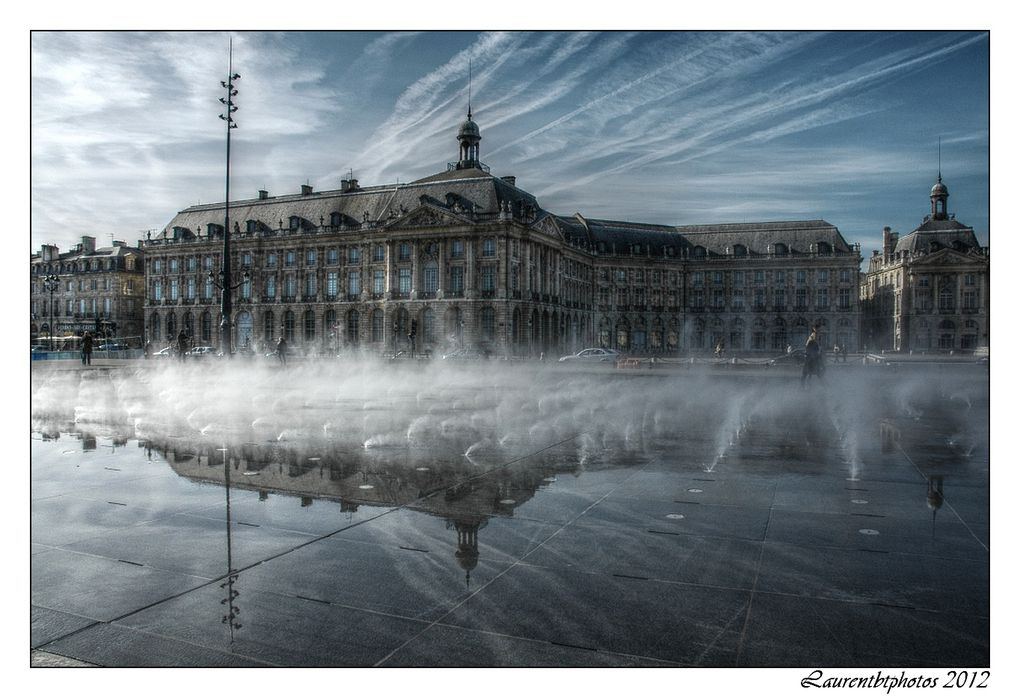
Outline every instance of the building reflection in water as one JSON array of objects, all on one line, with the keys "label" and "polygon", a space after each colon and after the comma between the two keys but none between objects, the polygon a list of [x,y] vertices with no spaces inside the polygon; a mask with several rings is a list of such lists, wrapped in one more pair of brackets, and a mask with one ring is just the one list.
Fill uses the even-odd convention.
[{"label": "building reflection in water", "polygon": [[470,586],[472,572],[479,563],[479,533],[493,517],[512,517],[516,508],[530,500],[539,490],[555,480],[555,475],[582,470],[576,459],[548,454],[485,469],[455,453],[416,452],[401,449],[345,450],[321,443],[318,449],[297,445],[244,443],[232,445],[228,451],[219,445],[167,438],[162,441],[150,440],[147,446],[161,455],[178,475],[194,481],[219,484],[226,489],[228,573],[223,585],[230,610],[222,622],[236,624],[237,572],[233,567],[230,532],[230,493],[239,489],[257,492],[259,502],[274,496],[293,497],[302,509],[321,501],[335,503],[348,519],[363,506],[409,509],[442,519],[451,533],[450,547],[457,565],[464,571],[465,584]]}]

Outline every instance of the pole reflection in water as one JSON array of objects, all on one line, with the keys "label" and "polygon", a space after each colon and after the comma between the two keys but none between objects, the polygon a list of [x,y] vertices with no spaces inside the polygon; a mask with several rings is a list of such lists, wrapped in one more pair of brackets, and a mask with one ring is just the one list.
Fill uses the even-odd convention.
[{"label": "pole reflection in water", "polygon": [[227,574],[226,579],[219,587],[225,590],[226,596],[219,602],[227,608],[221,622],[228,625],[231,644],[234,640],[234,631],[240,629],[243,625],[237,620],[240,613],[239,607],[234,603],[241,593],[234,586],[238,578],[238,574],[233,567],[232,544],[230,491],[231,491],[230,460],[226,447],[223,451],[224,484],[226,503],[226,532],[227,554]]}]

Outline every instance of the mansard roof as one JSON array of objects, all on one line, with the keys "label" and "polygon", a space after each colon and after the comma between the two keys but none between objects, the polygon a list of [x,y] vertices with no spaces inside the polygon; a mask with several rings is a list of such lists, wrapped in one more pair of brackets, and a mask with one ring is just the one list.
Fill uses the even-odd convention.
[{"label": "mansard roof", "polygon": [[[477,216],[479,220],[496,217],[505,201],[518,209],[522,206],[531,206],[537,216],[540,209],[535,197],[503,179],[473,168],[464,170],[452,170],[409,183],[278,196],[265,198],[230,201],[230,220],[241,225],[248,220],[260,221],[267,228],[287,227],[291,217],[296,216],[315,226],[321,221],[329,225],[333,213],[342,214],[346,225],[356,227],[366,220],[374,224],[384,224],[426,204],[438,205]],[[166,229],[182,228],[194,233],[203,230],[208,224],[223,225],[223,203],[192,206],[178,213]]]},{"label": "mansard roof", "polygon": [[898,239],[895,249],[895,253],[905,252],[916,253],[920,252],[924,253],[943,248],[951,248],[964,251],[975,249],[980,249],[980,245],[972,228],[951,218],[939,219],[928,217],[920,226],[910,233]]},{"label": "mansard roof", "polygon": [[779,243],[785,244],[790,253],[808,253],[819,241],[829,244],[834,252],[850,253],[855,251],[846,241],[836,227],[822,220],[671,226],[585,218],[578,214],[573,217],[554,216],[568,240],[585,242],[596,249],[601,242],[611,251],[615,249],[622,252],[631,245],[645,245],[655,251],[667,246],[673,246],[677,252],[699,246],[705,248],[707,255],[730,255],[735,245],[743,245],[750,254],[764,254],[774,251],[774,246]]}]

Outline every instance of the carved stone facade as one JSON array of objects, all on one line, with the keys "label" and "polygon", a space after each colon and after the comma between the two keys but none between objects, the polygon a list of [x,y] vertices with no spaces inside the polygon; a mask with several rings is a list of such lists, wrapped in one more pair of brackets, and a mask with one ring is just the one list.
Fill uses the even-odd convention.
[{"label": "carved stone facade", "polygon": [[[683,355],[712,351],[721,339],[729,352],[775,354],[803,344],[812,325],[820,327],[823,342],[858,348],[860,247],[847,243],[835,227],[823,221],[693,226],[662,226],[555,215],[543,209],[533,195],[517,187],[515,177],[494,177],[478,159],[478,128],[470,118],[460,128],[461,160],[444,171],[408,184],[362,188],[355,179],[344,180],[339,190],[316,192],[306,185],[297,194],[230,202],[232,268],[235,272],[233,346],[267,349],[283,334],[291,345],[317,354],[359,350],[384,353],[428,350],[436,354],[462,348],[500,356],[556,356],[599,344],[637,355]],[[161,235],[146,242],[146,335],[156,345],[167,344],[183,328],[197,344],[219,344],[219,294],[207,276],[221,268],[224,204],[193,206],[178,213]]]},{"label": "carved stone facade", "polygon": [[959,352],[986,351],[989,346],[989,317],[990,297],[989,274],[989,249],[979,245],[973,229],[957,221],[947,213],[948,188],[944,185],[940,174],[931,192],[931,212],[918,228],[902,238],[888,227],[884,230],[882,251],[874,250],[861,290],[863,312],[862,329],[866,347],[871,350],[883,350],[921,352]]},{"label": "carved stone facade", "polygon": [[[140,347],[143,330],[145,292],[143,251],[138,247],[130,247],[116,240],[111,247],[96,249],[94,237],[85,236],[72,251],[61,253],[55,245],[43,245],[40,253],[32,255],[30,266],[31,300],[31,335],[34,343],[38,337],[80,336],[88,330],[95,335],[116,337]],[[47,285],[50,277],[55,277],[52,295]]]}]

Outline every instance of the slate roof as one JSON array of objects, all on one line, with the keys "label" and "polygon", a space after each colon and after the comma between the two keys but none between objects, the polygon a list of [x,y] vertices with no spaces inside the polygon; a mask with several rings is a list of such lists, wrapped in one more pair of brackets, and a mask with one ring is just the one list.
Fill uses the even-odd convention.
[{"label": "slate roof", "polygon": [[[705,247],[710,256],[727,254],[727,249],[738,243],[747,247],[750,254],[767,253],[770,244],[785,243],[791,253],[807,253],[813,243],[826,242],[837,252],[853,252],[836,227],[823,220],[673,226],[601,219],[589,219],[580,214],[570,216],[553,214],[543,209],[533,195],[502,179],[476,168],[447,170],[406,184],[367,187],[349,191],[334,190],[231,202],[231,220],[244,229],[246,220],[257,220],[267,229],[289,228],[290,216],[300,216],[310,226],[329,225],[332,213],[342,213],[345,225],[357,230],[365,218],[374,223],[386,223],[414,210],[424,203],[454,210],[459,204],[461,216],[478,221],[495,219],[505,201],[510,202],[517,214],[524,207],[532,207],[535,223],[547,218],[555,222],[569,243],[588,249],[597,249],[602,242],[606,252],[629,252],[631,244],[647,246],[652,254],[662,254],[666,246],[673,246],[678,256],[684,248]],[[178,213],[167,227],[168,233],[177,227],[205,234],[207,224],[222,224],[223,203],[190,207]]]},{"label": "slate roof", "polygon": [[953,248],[963,250],[981,248],[972,228],[952,219],[940,219],[928,218],[920,226],[910,233],[898,239],[894,252],[927,253],[931,251],[935,242],[935,249],[942,248]]},{"label": "slate roof", "polygon": [[[499,178],[476,169],[448,171],[410,183],[359,188],[352,191],[336,190],[235,201],[230,203],[231,221],[239,223],[243,229],[246,220],[260,221],[267,229],[288,227],[290,216],[300,216],[312,226],[319,225],[321,219],[328,226],[333,213],[343,214],[345,225],[355,228],[361,225],[366,213],[370,222],[382,223],[412,211],[426,202],[448,208],[457,204],[463,209],[461,214],[470,216],[472,211],[482,218],[497,215],[503,202],[508,201],[515,206],[531,206],[540,210],[534,196]],[[187,229],[193,233],[204,232],[208,224],[223,224],[223,203],[189,207],[177,214],[167,227],[168,233],[176,227]]]}]

